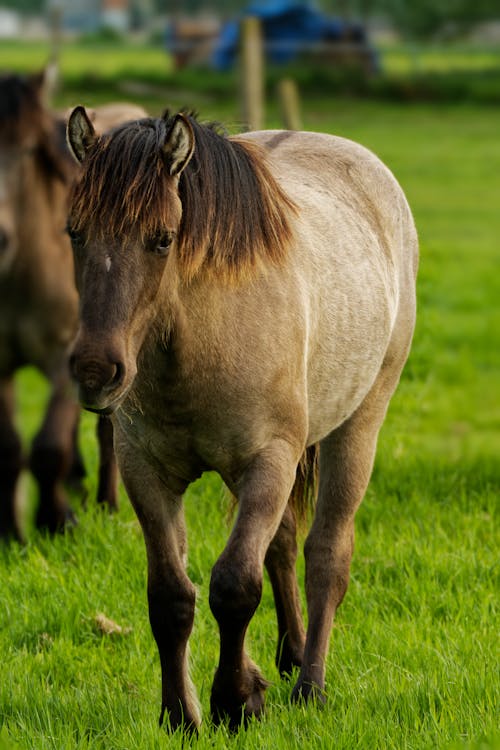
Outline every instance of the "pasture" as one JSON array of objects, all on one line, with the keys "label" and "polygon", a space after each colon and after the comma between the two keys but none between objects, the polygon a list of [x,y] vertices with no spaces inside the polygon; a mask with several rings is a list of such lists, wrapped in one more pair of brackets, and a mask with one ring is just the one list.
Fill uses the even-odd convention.
[{"label": "pasture", "polygon": [[[275,616],[269,584],[249,631],[249,650],[272,684],[263,721],[232,737],[223,726],[215,732],[206,721],[193,745],[202,748],[412,748],[463,748],[493,750],[500,745],[498,722],[498,521],[500,429],[500,278],[498,274],[500,223],[500,110],[472,105],[383,104],[331,98],[304,100],[304,126],[350,137],[373,149],[392,169],[404,188],[414,212],[421,243],[418,320],[412,353],[382,429],[374,475],[357,519],[357,532],[350,586],[335,625],[327,667],[327,705],[322,709],[289,705],[290,684],[280,682],[274,664]],[[65,750],[181,747],[187,741],[178,733],[169,738],[157,726],[160,696],[160,666],[147,615],[145,553],[140,528],[122,491],[120,512],[111,518],[94,506],[96,458],[93,417],[84,415],[83,448],[90,475],[86,510],[74,499],[80,526],[71,534],[51,539],[30,532],[28,546],[0,548],[0,747]],[[198,588],[197,612],[191,643],[192,672],[206,718],[218,644],[216,626],[208,607],[208,576],[228,534],[227,499],[216,475],[206,475],[189,490],[186,502],[189,543],[189,575]],[[165,92],[165,102],[154,91],[136,99],[156,114],[166,105],[194,104],[207,119],[217,117],[235,128],[239,115],[234,101],[200,96],[190,103],[187,92]],[[34,433],[46,387],[36,373],[26,370],[19,379],[20,425],[26,440]],[[60,105],[117,98],[116,90],[99,91],[95,99],[73,79],[60,96]],[[278,111],[269,107],[268,126],[279,127]],[[25,481],[29,516],[33,486]]]}]

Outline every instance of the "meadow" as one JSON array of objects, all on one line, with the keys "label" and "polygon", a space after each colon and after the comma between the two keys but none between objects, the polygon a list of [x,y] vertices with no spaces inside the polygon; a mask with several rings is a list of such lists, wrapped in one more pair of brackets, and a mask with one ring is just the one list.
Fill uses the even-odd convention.
[{"label": "meadow", "polygon": [[[190,546],[188,571],[198,590],[196,621],[191,640],[192,675],[200,695],[205,720],[193,748],[390,749],[494,750],[500,746],[498,644],[498,504],[500,489],[500,244],[500,109],[470,103],[380,102],[335,97],[303,94],[304,127],[350,137],[373,149],[392,169],[405,190],[415,215],[421,243],[418,322],[411,355],[381,433],[373,478],[357,518],[357,532],[350,587],[335,623],[327,668],[327,703],[324,709],[289,705],[290,684],[279,680],[274,664],[276,626],[270,587],[266,581],[261,605],[250,627],[248,641],[252,655],[271,682],[265,718],[232,737],[224,727],[214,730],[208,720],[210,686],[217,659],[217,629],[208,607],[209,572],[228,535],[227,498],[218,476],[207,473],[187,492],[186,507]],[[122,489],[120,512],[111,518],[94,506],[96,460],[93,417],[86,414],[82,426],[82,445],[89,471],[87,504],[73,498],[80,525],[70,534],[51,539],[29,530],[27,546],[10,545],[0,549],[0,749],[74,750],[182,748],[190,742],[178,732],[169,737],[157,727],[160,704],[160,667],[147,616],[145,554],[140,529]],[[162,84],[156,51],[139,63],[154,70],[154,87],[144,89],[91,85],[93,78],[78,79],[71,49],[63,55],[64,86],[58,94],[58,106],[80,102],[91,105],[106,98],[133,98],[157,114],[167,105],[193,104],[205,119],[217,118],[236,130],[240,118],[236,93],[221,98],[199,85],[195,92]],[[26,442],[36,429],[47,387],[36,373],[28,369],[18,377],[19,421]],[[29,69],[44,62],[41,49],[11,57],[2,47],[0,65]],[[271,96],[266,125],[280,127],[279,112]],[[24,481],[29,523],[34,487],[27,476]],[[108,80],[124,81],[123,66],[116,58]],[[105,614],[117,627],[107,628],[98,615]],[[99,71],[113,64],[103,55]]]}]

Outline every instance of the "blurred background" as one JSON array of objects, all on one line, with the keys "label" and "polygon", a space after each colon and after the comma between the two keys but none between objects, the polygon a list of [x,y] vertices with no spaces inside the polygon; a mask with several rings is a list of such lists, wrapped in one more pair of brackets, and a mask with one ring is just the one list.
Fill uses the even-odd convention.
[{"label": "blurred background", "polygon": [[265,72],[258,69],[255,54],[252,63],[254,79],[264,77],[264,89],[273,96],[282,77],[292,77],[300,95],[349,96],[405,101],[472,101],[498,103],[500,98],[500,11],[497,0],[421,0],[409,3],[404,0],[256,0],[250,2],[243,0],[133,0],[0,0],[0,66],[30,70],[52,58],[59,60],[65,90],[59,93],[65,99],[80,91],[94,100],[109,96],[110,89],[139,98],[155,110],[167,99],[187,99],[189,104],[209,108],[218,98],[227,111],[227,96],[237,95],[243,84],[238,69],[245,41],[245,20],[256,17]]}]

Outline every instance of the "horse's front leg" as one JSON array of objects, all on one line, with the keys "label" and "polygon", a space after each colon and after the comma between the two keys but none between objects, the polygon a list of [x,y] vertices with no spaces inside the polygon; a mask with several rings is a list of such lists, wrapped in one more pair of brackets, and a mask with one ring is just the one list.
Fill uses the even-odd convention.
[{"label": "horse's front leg", "polygon": [[142,528],[146,545],[148,565],[148,598],[150,623],[160,656],[162,676],[162,704],[160,722],[166,717],[172,730],[182,725],[189,732],[200,724],[200,712],[194,689],[191,684],[188,673],[187,646],[193,623],[195,607],[195,588],[185,573],[187,546],[182,501],[183,487],[179,486],[179,492],[172,491],[149,463],[137,446],[131,446],[115,424],[116,432],[115,446],[121,476]]},{"label": "horse's front leg", "polygon": [[23,463],[21,442],[14,425],[13,417],[14,407],[14,387],[12,378],[0,379],[0,537],[13,537],[22,542],[23,538],[16,514],[16,494],[18,479]]},{"label": "horse's front leg", "polygon": [[283,440],[276,440],[258,455],[246,469],[237,483],[239,506],[238,514],[232,533],[222,554],[213,568],[210,587],[210,605],[220,629],[220,658],[212,689],[211,700],[212,717],[217,723],[228,718],[231,729],[237,728],[242,720],[262,712],[264,704],[264,693],[267,683],[245,653],[244,642],[247,627],[261,599],[263,567],[268,548],[279,527],[294,481],[300,451]]},{"label": "horse's front leg", "polygon": [[36,517],[37,526],[48,530],[52,533],[74,523],[75,519],[67,499],[63,486],[70,470],[73,458],[74,440],[75,432],[79,417],[80,409],[75,399],[69,377],[65,373],[55,379],[52,393],[42,425],[33,442],[29,462],[30,468],[37,482],[39,490],[39,505]]}]

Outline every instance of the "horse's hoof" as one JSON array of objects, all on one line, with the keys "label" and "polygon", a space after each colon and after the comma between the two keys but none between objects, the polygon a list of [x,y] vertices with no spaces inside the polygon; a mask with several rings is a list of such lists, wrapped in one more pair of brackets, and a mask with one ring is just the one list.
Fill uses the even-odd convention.
[{"label": "horse's hoof", "polygon": [[214,683],[211,698],[211,711],[212,721],[216,726],[226,722],[230,731],[235,732],[247,726],[250,720],[260,718],[265,708],[265,691],[269,684],[262,676],[256,667],[252,666],[248,672],[244,684],[240,689],[234,690],[234,686],[220,684],[218,680]]},{"label": "horse's hoof", "polygon": [[292,691],[291,700],[294,703],[298,703],[302,702],[307,703],[314,703],[318,705],[324,705],[326,702],[326,695],[324,689],[316,683],[312,682],[303,681],[299,679]]},{"label": "horse's hoof", "polygon": [[179,729],[188,737],[197,736],[199,727],[201,720],[198,715],[191,714],[187,711],[180,710],[175,712],[169,712],[165,705],[162,708],[159,719],[159,726],[164,728],[169,733],[173,733]]}]

